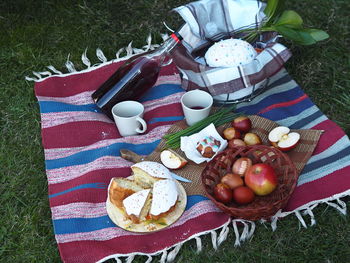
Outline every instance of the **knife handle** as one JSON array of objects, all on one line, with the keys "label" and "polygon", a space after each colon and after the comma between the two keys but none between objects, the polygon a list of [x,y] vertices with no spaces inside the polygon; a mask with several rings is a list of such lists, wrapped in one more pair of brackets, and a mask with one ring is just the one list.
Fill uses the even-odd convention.
[{"label": "knife handle", "polygon": [[126,149],[121,149],[120,152],[122,158],[126,160],[131,162],[136,163],[140,162],[145,161],[145,156],[138,155],[138,154],[130,150]]}]

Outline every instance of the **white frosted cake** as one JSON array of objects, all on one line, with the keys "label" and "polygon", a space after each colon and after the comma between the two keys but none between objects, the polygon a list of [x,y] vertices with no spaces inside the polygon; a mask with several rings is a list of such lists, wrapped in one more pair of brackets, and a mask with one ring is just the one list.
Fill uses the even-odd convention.
[{"label": "white frosted cake", "polygon": [[208,49],[205,55],[205,59],[207,64],[212,67],[232,67],[246,64],[254,60],[257,54],[257,53],[253,46],[247,42],[243,40],[237,39],[227,39],[215,43]]},{"label": "white frosted cake", "polygon": [[144,162],[137,163],[131,166],[131,168],[133,172],[135,181],[139,184],[145,188],[147,188],[152,187],[155,182],[162,179],[171,179],[172,177],[169,170],[163,165],[159,163],[150,161],[142,161]]},{"label": "white frosted cake", "polygon": [[164,179],[166,180],[161,180],[154,183],[153,187],[153,191],[152,202],[150,210],[150,214],[152,218],[156,219],[161,216],[171,211],[171,210],[175,205],[177,201],[178,197],[178,192],[176,184],[174,180],[170,179]]},{"label": "white frosted cake", "polygon": [[130,218],[133,222],[137,223],[140,221],[144,220],[149,210],[149,206],[147,204],[147,200],[149,199],[150,195],[150,189],[146,189],[135,193],[129,196],[123,200],[123,204],[125,211]]}]

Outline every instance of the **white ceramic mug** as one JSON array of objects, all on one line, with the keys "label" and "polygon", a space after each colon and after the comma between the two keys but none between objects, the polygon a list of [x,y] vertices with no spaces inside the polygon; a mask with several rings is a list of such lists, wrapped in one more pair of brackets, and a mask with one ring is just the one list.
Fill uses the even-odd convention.
[{"label": "white ceramic mug", "polygon": [[211,108],[213,104],[213,99],[211,95],[207,92],[200,90],[199,91],[198,89],[187,92],[182,96],[181,101],[182,108],[185,116],[186,123],[190,126],[202,120],[208,116],[210,112]]},{"label": "white ceramic mug", "polygon": [[113,106],[112,110],[112,114],[120,134],[120,135],[124,137],[143,133],[147,130],[147,126],[146,122],[142,119],[144,111],[144,106],[140,103],[136,101],[123,101]]}]

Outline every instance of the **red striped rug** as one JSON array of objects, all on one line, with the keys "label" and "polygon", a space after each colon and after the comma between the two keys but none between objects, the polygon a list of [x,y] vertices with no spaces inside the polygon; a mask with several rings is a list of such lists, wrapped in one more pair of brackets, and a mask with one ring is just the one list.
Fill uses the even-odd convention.
[{"label": "red striped rug", "polygon": [[[145,119],[149,125],[147,133],[141,136],[121,138],[113,122],[103,115],[95,106],[90,96],[95,89],[122,63],[116,59],[114,63],[105,61],[100,65],[92,67],[78,73],[68,64],[69,73],[64,74],[51,67],[50,71],[35,73],[35,77],[26,79],[35,80],[35,93],[40,104],[42,133],[42,143],[44,148],[49,197],[56,240],[64,262],[102,262],[111,258],[119,259],[126,256],[130,261],[137,255],[147,255],[150,259],[156,255],[161,255],[161,262],[171,261],[179,251],[183,243],[194,238],[197,242],[198,249],[201,249],[200,235],[211,234],[214,248],[226,239],[231,223],[236,236],[235,245],[254,234],[255,223],[236,219],[232,220],[216,208],[204,195],[189,195],[185,213],[174,225],[159,232],[143,235],[125,231],[115,226],[108,216],[105,207],[108,183],[113,176],[129,176],[131,164],[120,157],[119,150],[123,148],[129,149],[141,155],[148,155],[156,148],[160,140],[172,124],[183,118],[179,100],[183,92],[177,70],[173,65],[164,68],[156,84],[141,100],[145,107]],[[311,225],[316,221],[311,210],[320,203],[325,202],[345,214],[347,205],[340,199],[350,193],[350,141],[344,132],[333,122],[327,118],[285,71],[281,71],[271,79],[269,88],[251,102],[239,104],[237,110],[250,114],[256,114],[295,129],[319,129],[325,131],[318,144],[315,151],[300,175],[297,187],[286,208],[275,215],[272,219],[272,229],[276,228],[277,219],[294,213],[306,228],[311,217]],[[237,222],[243,222],[242,228],[237,226]]]}]

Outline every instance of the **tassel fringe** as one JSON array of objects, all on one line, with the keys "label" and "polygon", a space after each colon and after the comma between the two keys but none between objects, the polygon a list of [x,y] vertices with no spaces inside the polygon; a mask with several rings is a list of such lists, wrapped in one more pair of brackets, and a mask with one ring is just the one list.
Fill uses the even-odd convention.
[{"label": "tassel fringe", "polygon": [[131,255],[127,257],[126,263],[131,263],[135,257],[135,255]]},{"label": "tassel fringe", "polygon": [[[96,56],[100,62],[99,64],[92,65],[90,60],[87,56],[87,48],[81,56],[82,63],[86,66],[86,70],[77,71],[74,64],[70,59],[70,55],[69,54],[66,63],[65,61],[65,66],[68,72],[69,73],[64,73],[58,70],[51,65],[46,67],[51,71],[47,71],[37,72],[33,71],[32,74],[34,76],[26,76],[25,79],[29,81],[39,82],[53,76],[65,76],[79,73],[88,72],[95,69],[99,67],[105,66],[105,65],[125,60],[136,54],[142,53],[152,50],[160,46],[157,44],[152,44],[152,38],[150,34],[146,39],[146,43],[142,48],[138,48],[132,47],[132,40],[127,47],[119,49],[116,53],[116,58],[109,61],[100,48],[96,48]],[[169,36],[166,34],[161,34],[163,41]],[[122,52],[127,53],[122,57]]]},{"label": "tassel fringe", "polygon": [[214,230],[212,231],[211,232],[212,244],[214,249],[217,250],[218,246],[217,245],[217,234],[215,230]]},{"label": "tassel fringe", "polygon": [[83,63],[83,64],[87,66],[87,68],[90,68],[91,67],[91,63],[87,56],[87,47],[82,55],[81,59]]},{"label": "tassel fringe", "polygon": [[165,263],[167,258],[168,253],[166,249],[165,250],[164,249],[161,257],[160,262],[161,263]]},{"label": "tassel fringe", "polygon": [[338,198],[334,201],[338,202],[336,203],[333,201],[327,201],[326,203],[330,206],[338,210],[341,214],[345,215],[347,214],[347,210],[346,203],[342,201]]},{"label": "tassel fringe", "polygon": [[169,253],[168,254],[167,258],[167,262],[173,262],[176,256],[180,250],[182,246],[182,243],[178,243],[180,244],[176,245],[174,249]]},{"label": "tassel fringe", "polygon": [[202,250],[202,242],[200,237],[195,237],[197,248],[197,253],[200,253]]},{"label": "tassel fringe", "polygon": [[49,69],[54,73],[60,75],[64,74],[63,73],[55,68],[55,67],[51,65],[46,67]]},{"label": "tassel fringe", "polygon": [[218,247],[219,246],[220,246],[222,242],[224,242],[227,238],[229,232],[229,228],[228,226],[230,222],[228,221],[225,225],[224,224],[217,240]]},{"label": "tassel fringe", "polygon": [[[235,240],[234,246],[236,247],[241,245],[241,242],[243,242],[251,238],[254,233],[255,229],[255,223],[252,221],[237,219],[233,219],[235,220],[232,220],[233,227],[236,239]],[[238,224],[242,224],[243,226],[243,230],[241,234],[239,233]]]}]

